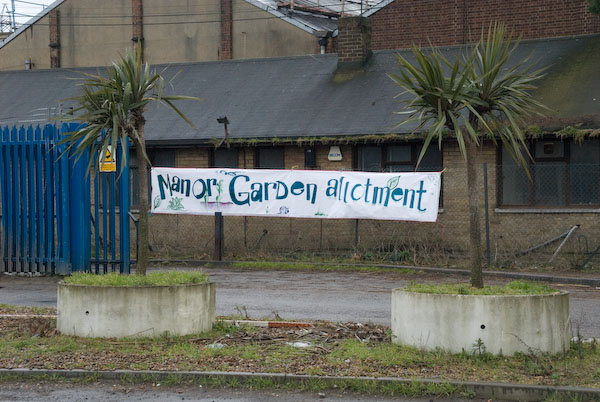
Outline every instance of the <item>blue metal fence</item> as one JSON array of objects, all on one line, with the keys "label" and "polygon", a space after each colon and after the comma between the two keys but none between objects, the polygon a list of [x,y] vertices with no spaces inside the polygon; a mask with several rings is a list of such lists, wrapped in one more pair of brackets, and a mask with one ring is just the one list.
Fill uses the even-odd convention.
[{"label": "blue metal fence", "polygon": [[[66,144],[59,144],[62,132],[72,131],[77,125],[63,125],[59,128],[53,125],[39,127],[0,127],[0,178],[1,224],[0,257],[4,264],[3,272],[44,273],[68,274],[73,271],[99,271],[100,264],[105,263],[102,271],[113,270],[129,273],[129,173],[127,165],[122,170],[117,165],[117,173],[98,173],[89,177],[87,170],[90,157],[97,161],[97,155],[84,154],[80,159],[66,154]],[[100,207],[96,201],[94,206],[95,216],[94,242],[92,242],[92,214],[90,178],[94,186],[95,199],[107,200]],[[101,210],[105,219],[102,227],[98,228],[98,216]],[[106,180],[106,185],[99,189],[97,184]],[[128,158],[128,149],[117,151],[124,152]],[[118,243],[116,237],[117,230],[119,234]],[[119,217],[117,226],[116,213]],[[102,244],[102,251],[97,245]],[[96,244],[92,251],[92,243]]]},{"label": "blue metal fence", "polygon": [[[92,270],[97,273],[105,273],[111,271],[117,271],[124,273],[130,273],[130,253],[129,210],[130,200],[129,177],[129,151],[125,149],[125,166],[121,167],[121,159],[123,150],[119,148],[116,156],[117,166],[116,172],[104,173],[99,173],[94,176],[92,185],[94,196],[93,216],[92,220],[94,236],[92,263]],[[94,155],[95,160],[99,160],[99,155]]]}]

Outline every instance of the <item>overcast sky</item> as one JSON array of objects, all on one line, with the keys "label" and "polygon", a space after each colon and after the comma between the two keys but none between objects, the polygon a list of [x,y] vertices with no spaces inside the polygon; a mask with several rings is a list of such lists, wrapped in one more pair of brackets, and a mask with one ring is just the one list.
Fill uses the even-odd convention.
[{"label": "overcast sky", "polygon": [[[55,0],[27,0],[27,2],[15,0],[15,19],[18,26],[26,22],[34,16],[43,10],[43,6],[46,6],[53,3]],[[10,0],[0,0],[0,13],[4,8],[4,12],[10,14],[12,20],[12,5]],[[2,16],[6,18],[6,15]]]}]

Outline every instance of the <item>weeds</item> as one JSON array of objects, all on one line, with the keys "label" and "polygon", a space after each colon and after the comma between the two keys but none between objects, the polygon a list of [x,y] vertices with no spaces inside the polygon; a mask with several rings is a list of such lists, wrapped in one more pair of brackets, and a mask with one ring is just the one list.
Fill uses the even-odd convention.
[{"label": "weeds", "polygon": [[450,294],[473,295],[539,295],[552,294],[558,292],[557,290],[552,288],[545,284],[539,283],[520,281],[513,281],[503,286],[486,286],[482,288],[475,288],[468,284],[421,284],[411,281],[405,289],[410,292],[437,294]]},{"label": "weeds", "polygon": [[243,318],[242,319],[248,320],[250,319],[246,306],[241,306],[235,305],[235,309],[239,316]]},{"label": "weeds", "polygon": [[167,271],[163,272],[151,272],[146,275],[122,275],[118,273],[110,273],[102,275],[98,275],[86,273],[76,273],[64,279],[64,282],[68,284],[92,286],[167,286],[187,284],[199,284],[208,282],[208,277],[200,271]]},{"label": "weeds", "polygon": [[472,352],[475,357],[483,361],[487,361],[491,359],[491,354],[487,352],[487,348],[485,344],[480,337],[473,343],[472,348]]},{"label": "weeds", "polygon": [[[244,262],[232,262],[232,268],[239,269],[253,269],[276,270],[295,270],[337,272],[390,272],[391,268],[371,265],[344,264],[305,263],[299,262],[271,262],[248,261]],[[419,271],[407,268],[392,268],[394,272],[409,274],[417,274]]]},{"label": "weeds", "polygon": [[[317,323],[311,328],[259,328],[218,322],[210,332],[182,337],[167,335],[157,338],[90,339],[65,336],[56,334],[43,337],[24,331],[18,331],[18,322],[14,321],[15,327],[0,334],[0,367],[11,368],[79,369],[94,370],[124,369],[169,371],[217,371],[221,370],[319,375],[419,378],[441,378],[460,381],[477,381],[508,382],[591,387],[600,387],[600,350],[594,342],[574,342],[567,353],[555,355],[529,352],[508,356],[491,356],[482,339],[475,341],[472,349],[454,355],[441,350],[424,351],[391,343],[389,328],[375,325]],[[376,387],[388,389],[380,392],[411,394],[409,385],[391,385],[381,383]],[[371,385],[347,383],[342,386],[369,392]],[[302,386],[316,388],[332,385],[314,381]],[[182,379],[161,377],[161,381],[177,384]],[[311,346],[304,348],[290,346],[295,342],[306,342]],[[124,375],[121,381],[125,383],[139,380]],[[221,343],[221,348],[209,347]],[[266,386],[258,383],[252,387]]]}]

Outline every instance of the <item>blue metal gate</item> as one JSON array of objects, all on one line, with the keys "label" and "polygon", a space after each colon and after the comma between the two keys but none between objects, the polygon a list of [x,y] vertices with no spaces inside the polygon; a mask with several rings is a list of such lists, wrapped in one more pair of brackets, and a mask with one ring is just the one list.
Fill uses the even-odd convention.
[{"label": "blue metal gate", "polygon": [[[66,154],[67,145],[59,143],[62,138],[61,133],[74,130],[78,125],[63,124],[60,129],[53,125],[5,128],[0,128],[0,180],[1,218],[0,257],[4,264],[3,271],[7,272],[68,274],[74,271],[98,271],[116,270],[129,273],[129,171],[126,165],[122,171],[117,165],[117,173],[98,173],[89,177],[87,170],[90,156],[97,159],[97,155],[86,154],[79,158]],[[92,241],[92,211],[91,190],[93,186],[94,190],[94,241]],[[104,221],[100,226],[98,217],[101,210]],[[119,154],[124,151],[128,158],[128,150],[118,149]],[[103,179],[107,185],[98,187]],[[119,235],[118,244],[116,237],[117,231]],[[117,226],[116,213],[119,217]],[[100,206],[98,200],[104,201]]]}]

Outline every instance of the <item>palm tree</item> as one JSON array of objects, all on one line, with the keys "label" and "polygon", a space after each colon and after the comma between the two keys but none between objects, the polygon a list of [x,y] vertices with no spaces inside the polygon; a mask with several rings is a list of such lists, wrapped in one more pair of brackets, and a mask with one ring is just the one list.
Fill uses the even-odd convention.
[{"label": "palm tree", "polygon": [[440,148],[444,135],[449,134],[455,138],[466,164],[470,231],[470,254],[471,284],[475,287],[483,287],[482,271],[483,259],[481,240],[476,158],[477,149],[485,137],[497,145],[499,138],[505,147],[522,166],[527,169],[526,157],[529,156],[522,127],[526,118],[535,114],[539,115],[544,106],[534,99],[530,91],[535,88],[533,82],[542,77],[543,70],[534,70],[528,57],[509,66],[508,62],[518,45],[520,40],[512,41],[512,36],[502,24],[493,24],[485,36],[460,58],[451,63],[438,48],[432,47],[431,51],[426,53],[416,47],[411,50],[416,60],[414,64],[401,56],[397,56],[400,68],[400,74],[388,74],[393,81],[413,96],[407,105],[409,117],[401,123],[418,122],[416,131],[425,130],[426,134],[419,162],[431,142],[437,139]]},{"label": "palm tree", "polygon": [[[174,100],[199,100],[198,98],[186,96],[163,95],[164,80],[161,75],[150,71],[149,65],[142,62],[139,44],[135,52],[127,51],[126,55],[121,57],[120,61],[112,64],[106,71],[106,76],[90,74],[86,74],[81,87],[81,94],[71,99],[76,102],[76,107],[62,120],[85,123],[76,130],[66,134],[65,142],[80,156],[84,150],[90,150],[91,155],[104,155],[110,146],[115,146],[119,143],[124,149],[130,139],[134,144],[138,161],[139,178],[138,182],[140,215],[139,220],[138,242],[139,248],[135,274],[145,275],[148,259],[148,182],[146,178],[149,162],[146,152],[144,129],[145,125],[144,112],[149,103],[157,101],[168,105],[184,120],[193,127],[191,121],[173,104]],[[93,170],[95,161],[91,158],[88,171]],[[125,154],[123,153],[122,166],[124,166]]]}]

